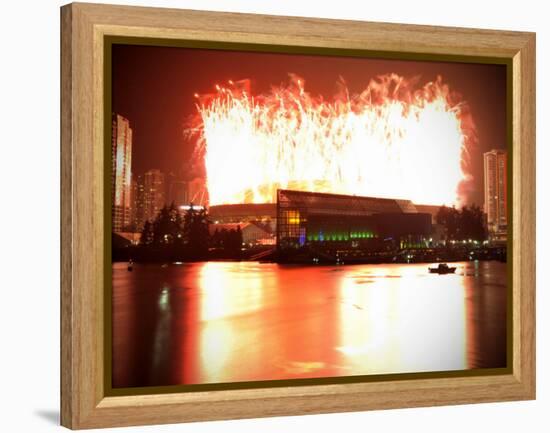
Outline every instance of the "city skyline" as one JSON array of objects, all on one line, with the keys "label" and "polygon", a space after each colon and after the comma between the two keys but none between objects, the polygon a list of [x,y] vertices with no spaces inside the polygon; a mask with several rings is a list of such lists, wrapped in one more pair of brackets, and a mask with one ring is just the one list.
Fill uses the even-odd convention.
[{"label": "city skyline", "polygon": [[173,204],[178,208],[191,203],[202,206],[206,205],[206,198],[204,180],[199,178],[185,179],[170,172],[166,173],[156,168],[150,168],[142,174],[135,174],[132,169],[132,156],[134,152],[133,141],[133,133],[130,120],[117,113],[112,113],[111,155],[111,175],[112,227],[114,232],[140,231],[146,221],[152,222],[156,217],[163,206]]},{"label": "city skyline", "polygon": [[[171,172],[166,173],[156,168],[150,168],[143,174],[134,174],[131,170],[132,142],[132,130],[129,119],[114,113],[112,125],[112,165],[113,229],[120,232],[130,227],[138,231],[142,228],[145,221],[153,221],[162,207],[172,203],[178,208],[191,203],[200,206],[208,206],[206,187],[204,179],[196,177],[191,180],[184,179]],[[489,232],[493,238],[506,238],[507,213],[506,151],[501,149],[493,149],[483,154],[484,168],[484,198],[483,207]],[[418,209],[427,208],[434,207],[417,203]]]}]

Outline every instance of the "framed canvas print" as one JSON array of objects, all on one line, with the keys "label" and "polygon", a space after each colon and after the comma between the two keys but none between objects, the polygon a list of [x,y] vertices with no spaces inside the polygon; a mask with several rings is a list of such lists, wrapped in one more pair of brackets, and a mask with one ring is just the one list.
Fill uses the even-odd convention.
[{"label": "framed canvas print", "polygon": [[62,6],[62,222],[62,424],[71,429],[526,399],[535,398],[535,35],[526,33],[85,4]]}]

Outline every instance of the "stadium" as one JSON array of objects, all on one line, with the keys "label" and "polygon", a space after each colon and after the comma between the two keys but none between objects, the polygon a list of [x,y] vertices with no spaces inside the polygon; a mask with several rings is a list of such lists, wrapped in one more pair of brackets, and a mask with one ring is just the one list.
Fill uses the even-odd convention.
[{"label": "stadium", "polygon": [[[409,200],[392,199],[289,190],[277,190],[277,203],[219,205],[210,207],[210,218],[213,225],[262,223],[264,227],[270,227],[265,236],[275,240],[276,256],[279,261],[310,261],[312,257],[329,260],[344,259],[349,260],[382,257],[401,249],[419,249],[433,247],[437,242],[434,221],[438,206],[419,206],[422,212]],[[260,236],[256,240],[258,244],[267,244]]]}]

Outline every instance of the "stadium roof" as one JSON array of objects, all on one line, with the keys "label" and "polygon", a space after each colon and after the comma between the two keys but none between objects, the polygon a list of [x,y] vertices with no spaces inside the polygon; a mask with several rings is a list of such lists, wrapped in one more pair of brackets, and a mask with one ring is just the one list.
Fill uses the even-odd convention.
[{"label": "stadium roof", "polygon": [[261,203],[259,204],[236,204],[216,205],[209,207],[209,214],[211,218],[222,217],[249,217],[253,216],[262,217],[269,217],[276,218],[276,203]]}]

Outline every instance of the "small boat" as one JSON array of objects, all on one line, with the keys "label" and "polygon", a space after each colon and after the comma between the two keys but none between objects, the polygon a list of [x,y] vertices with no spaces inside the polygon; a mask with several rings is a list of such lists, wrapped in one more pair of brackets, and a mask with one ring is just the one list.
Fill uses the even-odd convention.
[{"label": "small boat", "polygon": [[444,274],[453,273],[455,272],[456,268],[457,267],[450,267],[445,263],[441,263],[436,267],[432,267],[428,268],[430,273]]}]

